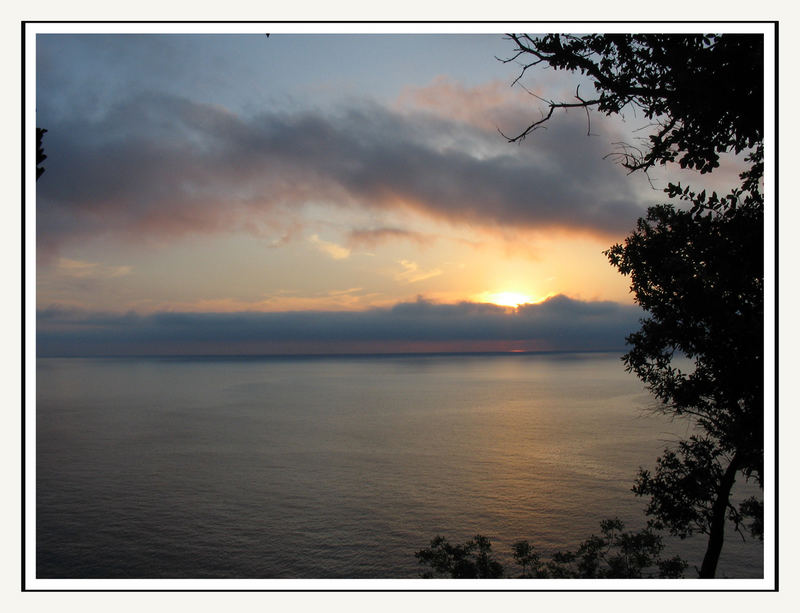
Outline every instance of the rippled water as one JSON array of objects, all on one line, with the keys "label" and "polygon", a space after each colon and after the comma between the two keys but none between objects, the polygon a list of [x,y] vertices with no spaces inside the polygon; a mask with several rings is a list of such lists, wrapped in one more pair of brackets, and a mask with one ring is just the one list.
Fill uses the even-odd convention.
[{"label": "rippled water", "polygon": [[[573,547],[598,529],[600,520],[617,515],[632,529],[643,527],[643,502],[629,491],[639,465],[652,465],[664,444],[686,434],[686,426],[649,413],[652,400],[614,354],[517,355],[222,359],[38,359],[37,364],[37,577],[169,577],[306,578],[417,577],[419,569],[413,554],[438,533],[456,541],[480,533],[491,537],[497,556],[513,570],[509,544],[526,537],[542,552]],[[761,577],[761,543],[743,543],[728,538],[719,569],[720,576]],[[703,543],[678,542],[674,549],[699,566]]]}]

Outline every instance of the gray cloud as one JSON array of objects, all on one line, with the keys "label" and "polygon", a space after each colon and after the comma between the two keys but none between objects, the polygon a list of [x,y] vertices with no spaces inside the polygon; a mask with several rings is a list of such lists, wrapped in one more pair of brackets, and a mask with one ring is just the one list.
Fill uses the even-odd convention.
[{"label": "gray cloud", "polygon": [[425,244],[434,240],[435,236],[412,231],[401,228],[393,227],[381,227],[368,229],[362,228],[352,230],[348,233],[348,237],[347,241],[350,246],[359,247],[374,247],[378,244],[391,239],[400,239],[411,240],[421,244]]},{"label": "gray cloud", "polygon": [[543,350],[615,350],[623,348],[625,336],[635,330],[642,312],[637,307],[608,302],[587,302],[557,296],[539,304],[523,306],[516,310],[480,303],[437,304],[420,298],[416,302],[400,303],[391,308],[374,308],[364,311],[330,312],[321,311],[220,313],[103,314],[55,309],[40,310],[37,314],[37,352],[38,356],[65,355],[187,354],[351,353],[359,351],[382,352],[417,350],[471,350],[501,347],[513,342],[524,348]]},{"label": "gray cloud", "polygon": [[505,144],[499,134],[431,114],[394,112],[371,104],[333,114],[272,112],[245,118],[215,106],[195,103],[175,96],[144,95],[117,105],[99,119],[76,119],[47,126],[47,171],[37,185],[38,238],[43,249],[56,248],[64,241],[104,233],[135,238],[179,236],[183,234],[252,229],[254,219],[278,219],[310,201],[373,208],[409,207],[449,221],[491,226],[560,227],[610,234],[627,232],[641,212],[618,167],[601,157],[609,150],[605,139],[581,139],[581,117],[565,116],[521,147]]}]

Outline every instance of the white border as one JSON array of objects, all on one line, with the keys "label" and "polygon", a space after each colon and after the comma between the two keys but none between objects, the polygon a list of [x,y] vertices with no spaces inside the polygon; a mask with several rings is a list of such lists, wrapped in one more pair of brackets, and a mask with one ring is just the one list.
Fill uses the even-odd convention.
[{"label": "white border", "polygon": [[369,23],[349,22],[345,23],[279,22],[250,22],[227,23],[223,22],[203,23],[133,23],[129,22],[67,23],[32,23],[27,25],[37,33],[138,34],[261,34],[265,33],[318,34],[499,34],[507,32],[572,32],[629,33],[634,30],[638,33],[702,33],[711,32],[734,33],[770,33],[772,25],[768,23],[733,23],[719,22],[697,23],[660,23],[550,22],[505,22],[461,23],[445,22],[419,23],[407,22]]},{"label": "white border", "polygon": [[775,119],[776,102],[775,93],[775,33],[770,29],[765,35],[764,45],[765,55],[765,69],[764,138],[765,148],[764,171],[764,208],[764,331],[765,335],[764,354],[764,427],[765,437],[764,460],[764,565],[764,578],[776,576],[775,560],[776,542],[775,507],[777,488],[774,469],[776,465],[775,444],[777,437],[775,416],[777,398],[775,385],[776,367],[776,322],[775,317],[777,280],[775,267],[776,251],[776,193],[775,186],[777,149],[776,144]]},{"label": "white border", "polygon": [[[36,357],[35,347],[36,271],[35,228],[35,164],[28,164],[25,177],[26,211],[26,364],[26,473],[26,590],[304,590],[327,591],[356,590],[484,590],[510,591],[541,590],[664,590],[772,590],[775,583],[775,531],[773,507],[776,484],[772,470],[775,463],[774,437],[767,437],[765,449],[765,502],[764,579],[603,580],[555,579],[529,581],[495,580],[351,579],[227,579],[208,580],[166,579],[35,579],[35,391]],[[399,33],[500,33],[510,31],[553,32],[627,32],[652,33],[665,32],[698,33],[702,32],[761,33],[765,35],[765,269],[765,333],[765,358],[765,433],[774,432],[775,318],[775,291],[774,242],[775,198],[774,184],[775,170],[775,73],[772,53],[775,43],[772,23],[665,23],[539,22],[526,24],[521,22],[485,23],[270,23],[28,23],[25,30],[26,124],[26,151],[30,161],[36,148],[35,132],[36,34],[59,33],[121,33],[175,34],[202,33],[304,33],[388,34]]]},{"label": "white border", "polygon": [[[25,307],[26,311],[25,348],[25,431],[25,573],[26,579],[35,577],[36,506],[35,502],[36,470],[36,281],[36,163],[25,164],[25,261]],[[25,37],[25,150],[28,160],[35,161],[37,147],[36,138],[36,119],[35,106],[36,76],[35,72],[36,60],[35,32],[26,30]]]}]

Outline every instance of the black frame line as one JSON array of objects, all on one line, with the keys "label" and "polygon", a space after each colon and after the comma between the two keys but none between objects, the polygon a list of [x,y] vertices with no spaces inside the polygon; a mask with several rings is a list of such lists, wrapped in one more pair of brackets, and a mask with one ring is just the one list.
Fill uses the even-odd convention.
[{"label": "black frame line", "polygon": [[25,395],[26,389],[26,293],[26,200],[25,180],[27,164],[26,145],[25,135],[26,131],[26,81],[25,74],[26,58],[25,21],[21,25],[21,151],[22,158],[21,171],[21,218],[22,222],[21,235],[21,329],[20,333],[22,354],[21,359],[21,494],[21,585],[22,591],[26,591],[25,578],[26,556],[26,507],[25,503],[26,491],[26,399]]}]

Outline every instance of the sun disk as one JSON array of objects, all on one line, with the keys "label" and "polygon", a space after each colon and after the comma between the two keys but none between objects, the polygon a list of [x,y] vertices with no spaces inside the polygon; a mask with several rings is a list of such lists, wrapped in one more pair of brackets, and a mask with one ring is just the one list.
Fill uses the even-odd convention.
[{"label": "sun disk", "polygon": [[497,293],[489,294],[485,297],[487,301],[501,306],[518,307],[519,305],[528,303],[533,301],[532,297],[528,295],[516,292],[501,292]]}]

